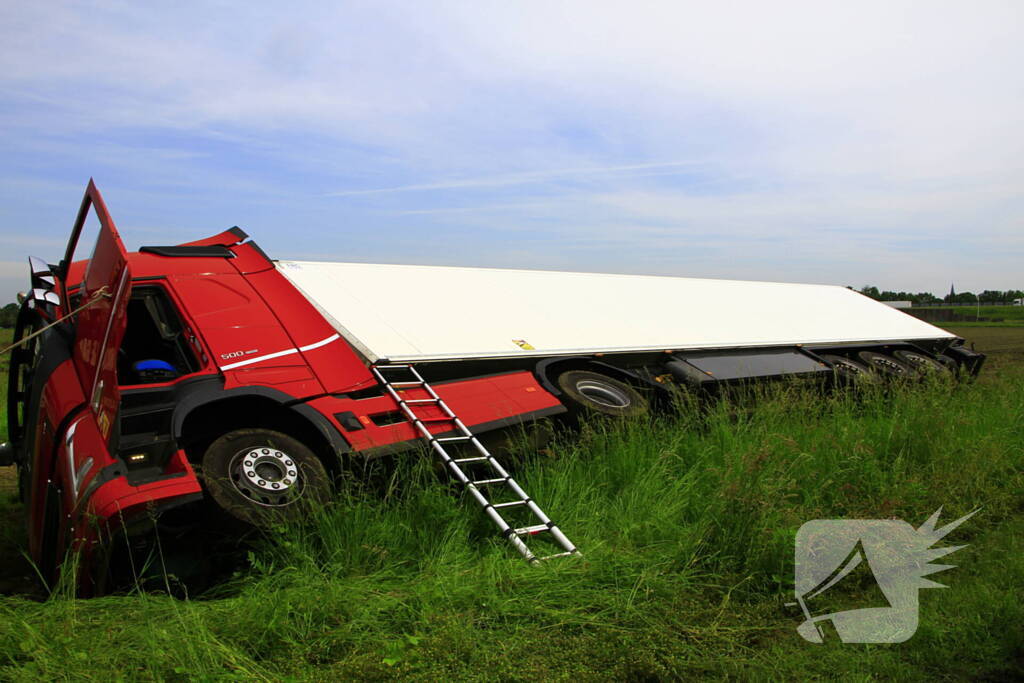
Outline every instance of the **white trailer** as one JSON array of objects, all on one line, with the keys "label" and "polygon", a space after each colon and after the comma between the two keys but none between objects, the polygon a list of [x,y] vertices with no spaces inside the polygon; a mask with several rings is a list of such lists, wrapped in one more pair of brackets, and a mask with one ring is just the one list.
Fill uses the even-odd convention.
[{"label": "white trailer", "polygon": [[551,271],[296,261],[279,261],[276,266],[368,361],[416,362],[650,352],[835,345],[840,344],[879,345],[910,342],[953,342],[957,336],[845,287],[822,285]]}]

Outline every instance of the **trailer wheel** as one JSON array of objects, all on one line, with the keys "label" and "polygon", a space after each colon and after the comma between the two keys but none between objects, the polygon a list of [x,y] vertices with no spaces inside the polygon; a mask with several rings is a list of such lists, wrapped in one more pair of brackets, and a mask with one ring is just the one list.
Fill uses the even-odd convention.
[{"label": "trailer wheel", "polygon": [[311,506],[326,502],[330,496],[330,481],[322,463],[308,447],[290,436],[266,429],[240,429],[228,433],[215,440],[207,449],[202,458],[203,479],[210,495],[223,509],[236,518],[256,526],[264,526],[296,517]]},{"label": "trailer wheel", "polygon": [[575,407],[591,412],[618,417],[634,417],[646,414],[648,410],[648,403],[636,389],[625,383],[602,374],[590,371],[570,370],[559,375],[556,382],[568,401]]},{"label": "trailer wheel", "polygon": [[859,360],[869,367],[875,372],[891,379],[906,379],[912,377],[916,374],[913,368],[892,356],[881,353],[869,351],[862,351],[857,354]]},{"label": "trailer wheel", "polygon": [[871,369],[867,366],[844,356],[827,354],[819,357],[829,363],[837,377],[850,382],[862,382],[867,381],[873,378],[874,374]]},{"label": "trailer wheel", "polygon": [[911,351],[902,350],[898,350],[893,353],[895,358],[916,370],[921,376],[944,376],[948,374],[949,370],[947,366],[932,358],[923,354]]}]

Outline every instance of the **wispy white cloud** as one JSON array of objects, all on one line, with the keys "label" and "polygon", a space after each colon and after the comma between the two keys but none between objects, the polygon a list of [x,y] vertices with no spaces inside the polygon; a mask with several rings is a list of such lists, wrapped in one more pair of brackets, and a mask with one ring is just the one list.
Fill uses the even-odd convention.
[{"label": "wispy white cloud", "polygon": [[633,175],[637,172],[653,171],[670,172],[674,168],[677,172],[687,168],[694,168],[696,164],[689,162],[663,162],[656,163],[546,170],[504,175],[457,179],[441,182],[357,190],[343,190],[325,193],[329,196],[353,196],[405,192],[503,187],[534,184],[560,179],[571,179],[576,180],[596,176],[616,175],[625,173]]},{"label": "wispy white cloud", "polygon": [[[655,2],[482,2],[297,3],[275,6],[187,3],[165,8],[107,1],[90,5],[10,3],[0,9],[0,124],[5,179],[0,188],[0,236],[29,233],[60,242],[87,176],[96,175],[127,237],[188,239],[235,224],[243,225],[272,253],[308,252],[374,260],[382,255],[483,264],[713,274],[851,282],[869,278],[892,288],[934,289],[954,276],[964,288],[1019,287],[1024,179],[1024,87],[1011,65],[1024,62],[1019,3],[871,2],[840,4],[790,1],[720,5]],[[7,254],[22,245],[1,241]]]}]

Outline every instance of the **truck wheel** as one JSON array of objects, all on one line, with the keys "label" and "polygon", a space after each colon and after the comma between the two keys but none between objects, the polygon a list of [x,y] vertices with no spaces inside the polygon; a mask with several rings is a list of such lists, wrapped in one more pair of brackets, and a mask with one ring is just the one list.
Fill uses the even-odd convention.
[{"label": "truck wheel", "polygon": [[618,417],[634,417],[646,414],[648,410],[647,401],[630,385],[602,374],[590,371],[572,370],[563,373],[557,377],[557,384],[564,394],[567,402],[571,403],[570,407],[577,407],[592,412]]},{"label": "truck wheel", "polygon": [[[29,394],[32,384],[32,375],[35,368],[40,339],[36,337],[11,351],[8,373],[8,399],[7,404],[8,438],[16,450],[20,448],[29,416],[26,414]],[[18,314],[12,342],[17,343],[43,326],[43,322],[39,313],[23,304]]]},{"label": "truck wheel", "polygon": [[327,501],[330,496],[330,482],[322,463],[308,447],[290,436],[266,429],[239,429],[223,435],[210,444],[202,458],[203,479],[210,495],[223,509],[236,518],[256,526],[267,526],[276,522],[295,518],[302,510]]},{"label": "truck wheel", "polygon": [[876,352],[866,351],[862,351],[857,354],[859,360],[875,372],[883,376],[893,379],[901,378],[906,379],[912,377],[916,374],[913,368],[891,356]]},{"label": "truck wheel", "polygon": [[902,350],[898,350],[893,353],[895,358],[916,370],[921,376],[943,376],[947,375],[949,371],[946,366],[930,357],[923,354],[911,351]]},{"label": "truck wheel", "polygon": [[829,363],[837,377],[850,382],[863,382],[872,379],[873,373],[869,367],[861,363],[843,356],[827,354],[819,357]]}]

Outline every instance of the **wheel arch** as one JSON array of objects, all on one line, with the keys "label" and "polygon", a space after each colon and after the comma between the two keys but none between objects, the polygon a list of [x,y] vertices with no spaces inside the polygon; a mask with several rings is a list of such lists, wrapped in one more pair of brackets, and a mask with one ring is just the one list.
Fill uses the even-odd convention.
[{"label": "wheel arch", "polygon": [[340,458],[351,450],[348,444],[324,416],[308,405],[294,403],[294,398],[282,392],[264,387],[248,387],[230,390],[208,388],[185,397],[176,408],[172,418],[172,434],[181,447],[185,449],[190,461],[198,461],[209,444],[218,437],[232,430],[243,428],[267,428],[287,434],[306,444],[319,458],[330,473],[335,474],[340,466]]},{"label": "wheel arch", "polygon": [[621,381],[640,389],[652,389],[657,390],[657,396],[667,392],[665,387],[636,373],[611,364],[585,357],[576,356],[547,358],[536,364],[534,372],[539,382],[545,390],[557,397],[561,397],[563,393],[556,383],[557,376],[564,372],[571,370],[587,370],[600,373]]}]

